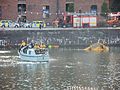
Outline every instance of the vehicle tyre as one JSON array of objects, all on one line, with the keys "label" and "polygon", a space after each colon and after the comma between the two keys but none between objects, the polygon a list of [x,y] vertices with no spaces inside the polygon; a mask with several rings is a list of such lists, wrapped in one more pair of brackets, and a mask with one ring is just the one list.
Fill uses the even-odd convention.
[{"label": "vehicle tyre", "polygon": [[113,25],[114,29],[116,26],[117,25]]},{"label": "vehicle tyre", "polygon": [[63,28],[66,28],[66,25],[63,25]]},{"label": "vehicle tyre", "polygon": [[15,28],[18,28],[18,25],[16,25]]},{"label": "vehicle tyre", "polygon": [[3,27],[5,27],[5,25],[0,26]]},{"label": "vehicle tyre", "polygon": [[30,28],[30,26],[27,27]]}]

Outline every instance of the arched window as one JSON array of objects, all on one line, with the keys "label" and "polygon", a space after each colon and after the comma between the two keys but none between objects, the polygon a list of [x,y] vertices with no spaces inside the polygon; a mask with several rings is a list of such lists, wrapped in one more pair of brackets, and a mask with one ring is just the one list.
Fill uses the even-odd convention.
[{"label": "arched window", "polygon": [[97,13],[97,5],[91,5],[91,7],[90,12],[93,13]]},{"label": "arched window", "polygon": [[43,8],[43,18],[49,18],[50,6],[46,5],[44,5]]}]

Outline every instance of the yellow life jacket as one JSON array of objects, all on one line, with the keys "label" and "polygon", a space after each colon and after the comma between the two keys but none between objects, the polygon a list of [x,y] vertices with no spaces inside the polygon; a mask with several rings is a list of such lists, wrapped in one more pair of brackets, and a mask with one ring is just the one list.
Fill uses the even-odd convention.
[{"label": "yellow life jacket", "polygon": [[23,42],[22,41],[21,46],[25,46],[26,44],[27,43]]}]

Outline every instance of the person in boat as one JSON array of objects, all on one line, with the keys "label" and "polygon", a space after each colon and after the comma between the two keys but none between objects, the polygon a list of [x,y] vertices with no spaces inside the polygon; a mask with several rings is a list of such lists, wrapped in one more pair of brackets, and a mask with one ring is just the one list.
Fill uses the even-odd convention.
[{"label": "person in boat", "polygon": [[27,46],[30,48],[34,48],[34,43],[32,42]]},{"label": "person in boat", "polygon": [[27,45],[25,41],[23,39],[20,46],[21,48]]},{"label": "person in boat", "polygon": [[39,49],[39,45],[36,43],[34,46],[35,49]]},{"label": "person in boat", "polygon": [[42,43],[42,44],[39,45],[40,48],[46,48],[46,45]]},{"label": "person in boat", "polygon": [[21,48],[27,45],[25,41],[23,39],[20,45],[19,52],[21,49]]}]

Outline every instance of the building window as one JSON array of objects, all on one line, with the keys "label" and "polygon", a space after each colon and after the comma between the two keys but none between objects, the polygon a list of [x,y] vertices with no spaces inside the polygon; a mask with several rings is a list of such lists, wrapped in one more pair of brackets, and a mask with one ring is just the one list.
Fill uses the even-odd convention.
[{"label": "building window", "polygon": [[49,18],[50,7],[47,5],[48,6],[43,6],[43,18]]},{"label": "building window", "polygon": [[26,18],[27,20],[26,16],[21,16],[20,21],[22,22],[26,22]]},{"label": "building window", "polygon": [[18,4],[18,13],[23,14],[21,13],[25,13],[26,9],[26,4]]},{"label": "building window", "polygon": [[97,13],[97,5],[91,5],[91,7],[90,12],[93,13]]},{"label": "building window", "polygon": [[66,12],[74,12],[74,3],[66,3]]}]

